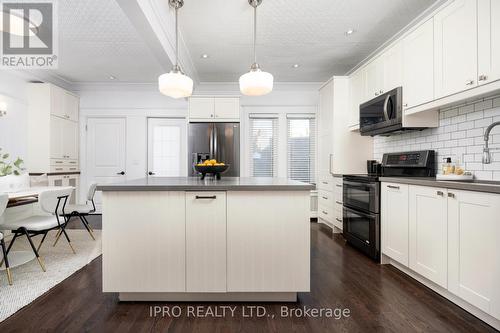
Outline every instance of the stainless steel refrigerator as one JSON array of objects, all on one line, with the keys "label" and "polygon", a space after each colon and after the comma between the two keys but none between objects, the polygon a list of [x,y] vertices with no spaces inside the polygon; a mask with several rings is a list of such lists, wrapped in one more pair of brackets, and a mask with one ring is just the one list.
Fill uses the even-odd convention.
[{"label": "stainless steel refrigerator", "polygon": [[194,170],[193,165],[201,162],[207,159],[215,159],[231,166],[222,176],[239,177],[240,173],[240,123],[190,123],[188,128],[189,138],[188,147],[189,151],[188,172],[189,177],[199,175]]}]

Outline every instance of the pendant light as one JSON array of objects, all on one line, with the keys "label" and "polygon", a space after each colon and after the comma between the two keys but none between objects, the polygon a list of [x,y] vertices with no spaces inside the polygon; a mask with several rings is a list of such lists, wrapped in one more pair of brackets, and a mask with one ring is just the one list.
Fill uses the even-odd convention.
[{"label": "pendant light", "polygon": [[254,37],[253,42],[254,58],[254,62],[251,67],[248,73],[242,75],[239,80],[240,90],[242,94],[249,96],[260,96],[265,95],[271,92],[273,88],[273,75],[267,72],[262,71],[257,63],[256,48],[257,22],[257,8],[262,2],[262,0],[248,0],[249,4],[254,8]]},{"label": "pendant light", "polygon": [[179,54],[178,41],[178,10],[184,5],[184,0],[169,0],[170,6],[175,9],[175,47],[176,53],[175,64],[170,72],[160,75],[158,80],[159,84],[159,91],[163,94],[173,98],[180,98],[192,96],[193,86],[193,80],[183,73],[178,63]]}]

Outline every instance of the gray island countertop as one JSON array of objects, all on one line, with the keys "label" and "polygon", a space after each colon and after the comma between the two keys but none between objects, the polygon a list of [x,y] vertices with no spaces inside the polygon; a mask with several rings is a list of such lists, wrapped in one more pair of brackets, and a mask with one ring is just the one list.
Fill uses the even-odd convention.
[{"label": "gray island countertop", "polygon": [[437,180],[433,177],[380,177],[380,182],[399,183],[404,184],[425,186],[446,188],[448,189],[463,190],[483,192],[500,194],[500,181],[476,180],[468,182],[462,181],[447,181]]},{"label": "gray island countertop", "polygon": [[202,180],[198,177],[150,177],[127,181],[122,183],[104,184],[98,185],[97,190],[104,191],[213,191],[217,190],[224,191],[296,191],[301,190],[308,191],[312,190],[316,187],[310,184],[284,178],[262,178],[224,177],[220,180],[211,179],[207,178]]}]

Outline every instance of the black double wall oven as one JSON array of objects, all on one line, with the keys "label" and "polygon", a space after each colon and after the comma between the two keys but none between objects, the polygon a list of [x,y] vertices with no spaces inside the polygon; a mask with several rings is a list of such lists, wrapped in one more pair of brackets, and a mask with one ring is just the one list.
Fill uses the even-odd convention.
[{"label": "black double wall oven", "polygon": [[375,260],[379,260],[380,255],[380,183],[376,176],[362,175],[351,175],[349,176],[344,176],[343,185],[343,234],[347,241]]}]

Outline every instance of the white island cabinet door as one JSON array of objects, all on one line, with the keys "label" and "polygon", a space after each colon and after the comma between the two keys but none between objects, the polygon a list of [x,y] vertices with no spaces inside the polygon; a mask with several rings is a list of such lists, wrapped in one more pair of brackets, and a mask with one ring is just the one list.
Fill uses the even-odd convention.
[{"label": "white island cabinet door", "polygon": [[381,212],[382,244],[382,253],[406,266],[410,265],[408,253],[409,247],[409,227],[408,204],[408,196],[409,186],[404,184],[382,183],[381,196]]},{"label": "white island cabinet door", "polygon": [[308,292],[310,288],[310,231],[309,208],[310,195],[309,191],[264,191],[260,192],[230,191],[227,196],[227,292]]},{"label": "white island cabinet door", "polygon": [[142,191],[120,192],[104,191],[103,196],[103,229],[102,234],[103,256],[103,292],[185,292],[185,192]]},{"label": "white island cabinet door", "polygon": [[449,212],[449,238],[448,242],[449,264],[448,289],[466,301],[500,320],[500,195],[476,192],[449,190],[448,206]]},{"label": "white island cabinet door", "polygon": [[409,267],[419,274],[445,288],[447,287],[447,199],[447,189],[418,186],[409,186]]},{"label": "white island cabinet door", "polygon": [[226,192],[186,192],[186,292],[226,292]]}]

